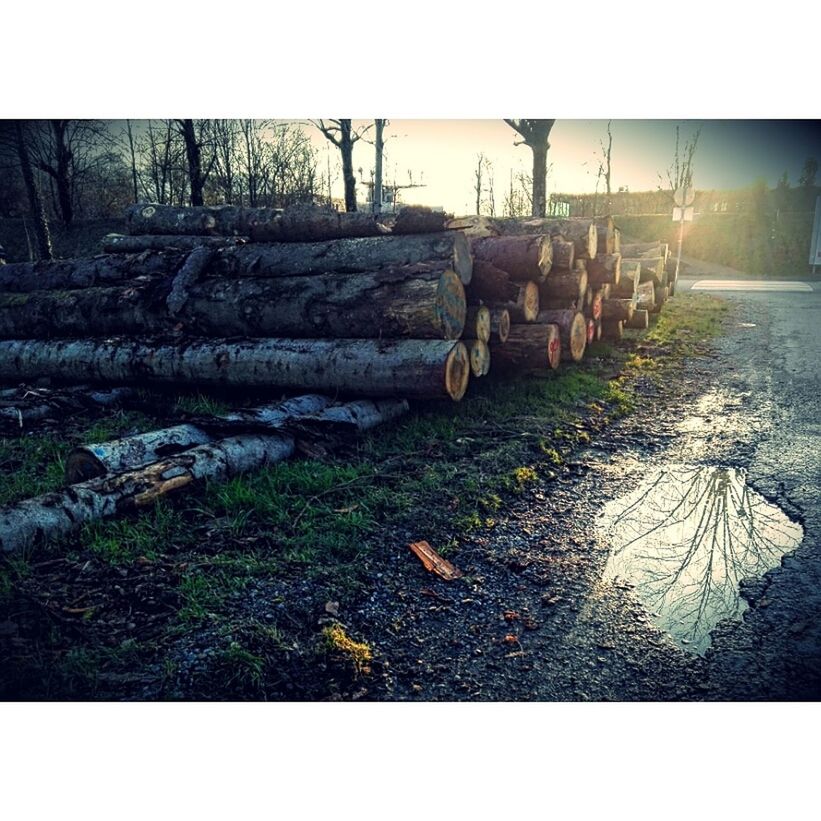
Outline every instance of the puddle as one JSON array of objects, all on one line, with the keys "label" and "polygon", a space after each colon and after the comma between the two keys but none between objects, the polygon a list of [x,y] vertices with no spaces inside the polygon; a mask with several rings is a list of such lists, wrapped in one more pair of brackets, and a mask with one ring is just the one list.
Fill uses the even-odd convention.
[{"label": "puddle", "polygon": [[668,632],[682,648],[702,655],[710,645],[710,633],[720,621],[727,619],[739,620],[749,605],[739,595],[740,580],[757,578],[779,563],[782,556],[796,548],[803,538],[803,528],[746,484],[744,471],[730,468],[678,465],[652,470],[632,493],[606,504],[596,525],[612,549],[604,573],[604,580],[622,579],[633,584],[634,592],[660,628]]}]

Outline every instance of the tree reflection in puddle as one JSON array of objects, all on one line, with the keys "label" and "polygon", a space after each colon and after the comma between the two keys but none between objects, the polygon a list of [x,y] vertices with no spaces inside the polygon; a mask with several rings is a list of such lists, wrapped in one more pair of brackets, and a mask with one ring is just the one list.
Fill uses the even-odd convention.
[{"label": "tree reflection in puddle", "polygon": [[710,633],[721,619],[739,619],[748,605],[738,596],[741,579],[759,577],[779,563],[781,556],[797,547],[803,537],[803,529],[746,484],[744,472],[732,468],[673,465],[652,471],[635,491],[605,505],[598,524],[612,548],[603,579],[621,578],[632,583],[642,604],[651,612],[658,626],[670,633],[681,646],[702,655],[710,645]]}]

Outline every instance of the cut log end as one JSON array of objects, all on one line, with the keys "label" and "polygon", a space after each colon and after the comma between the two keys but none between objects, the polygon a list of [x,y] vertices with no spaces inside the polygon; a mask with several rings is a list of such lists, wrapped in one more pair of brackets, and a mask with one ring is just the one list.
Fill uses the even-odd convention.
[{"label": "cut log end", "polygon": [[454,270],[458,275],[463,285],[469,285],[472,279],[473,267],[473,259],[470,250],[470,246],[468,241],[464,234],[460,233],[454,233],[453,252],[453,266]]},{"label": "cut log end", "polygon": [[527,282],[523,284],[523,293],[521,297],[522,311],[523,317],[526,322],[535,322],[539,312],[540,297],[539,286],[534,282]]},{"label": "cut log end", "polygon": [[471,373],[475,377],[481,377],[487,374],[490,369],[490,353],[488,345],[482,340],[477,339],[469,341],[469,352]]},{"label": "cut log end", "polygon": [[571,358],[575,362],[579,362],[583,357],[587,342],[587,324],[582,313],[576,313],[571,324],[567,345]]},{"label": "cut log end", "polygon": [[561,360],[561,337],[558,325],[552,324],[548,324],[548,342],[547,347],[548,363],[551,370],[558,370]]},{"label": "cut log end", "polygon": [[491,313],[491,333],[499,342],[503,343],[507,341],[510,333],[511,323],[509,311],[504,308],[499,309],[494,309]]},{"label": "cut log end", "polygon": [[444,339],[458,339],[464,330],[466,315],[466,300],[464,287],[461,280],[455,271],[448,269],[440,276],[435,303],[435,315],[442,328]]},{"label": "cut log end", "polygon": [[469,382],[471,366],[467,347],[462,343],[457,343],[447,357],[445,365],[445,385],[447,393],[454,401],[458,401],[464,396]]}]

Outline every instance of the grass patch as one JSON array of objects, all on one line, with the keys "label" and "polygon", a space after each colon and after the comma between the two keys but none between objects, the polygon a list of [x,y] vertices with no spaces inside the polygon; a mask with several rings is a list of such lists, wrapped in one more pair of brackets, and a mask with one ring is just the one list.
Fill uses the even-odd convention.
[{"label": "grass patch", "polygon": [[688,356],[699,352],[703,344],[721,333],[730,309],[727,302],[711,295],[688,291],[667,302],[655,323],[643,336],[645,343],[671,347],[677,356]]}]

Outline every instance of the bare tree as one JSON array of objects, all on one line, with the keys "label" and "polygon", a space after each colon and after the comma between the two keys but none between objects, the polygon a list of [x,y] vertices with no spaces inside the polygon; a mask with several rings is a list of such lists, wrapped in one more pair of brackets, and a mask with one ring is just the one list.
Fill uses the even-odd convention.
[{"label": "bare tree", "polygon": [[237,120],[231,119],[216,119],[211,122],[213,153],[213,161],[212,181],[221,201],[230,204],[234,203],[236,194],[235,185],[237,174],[237,162],[239,155],[238,137],[239,133],[239,124]]},{"label": "bare tree", "polygon": [[[701,131],[701,126],[687,139],[681,144],[680,126],[676,126],[676,136],[674,160],[670,167],[666,171],[666,179],[671,197],[674,192],[680,188],[691,187],[693,178],[693,161]],[[664,178],[659,174],[659,190],[663,190]]]},{"label": "bare tree", "polygon": [[132,177],[134,203],[139,202],[138,177],[135,144],[131,122],[128,118],[126,121],[126,132],[129,149],[130,162]]},{"label": "bare tree", "polygon": [[544,217],[546,212],[546,192],[547,156],[550,146],[548,139],[555,121],[554,119],[545,120],[531,119],[505,119],[504,121],[509,125],[521,136],[522,140],[514,143],[514,145],[526,144],[533,153],[532,191],[532,215],[538,217]]},{"label": "bare tree", "polygon": [[481,214],[481,205],[483,189],[483,175],[485,160],[484,154],[480,152],[476,158],[476,166],[474,172],[475,211],[477,215]]},{"label": "bare tree", "polygon": [[214,166],[216,159],[211,132],[211,123],[207,120],[200,120],[195,124],[194,119],[182,119],[177,121],[184,142],[188,168],[190,191],[190,199],[193,206],[204,206],[204,192],[205,184]]},{"label": "bare tree", "polygon": [[372,123],[358,130],[353,128],[351,119],[321,120],[312,122],[329,141],[337,147],[341,154],[346,211],[353,212],[357,210],[355,186],[356,182],[353,167],[353,147],[373,125]]},{"label": "bare tree", "polygon": [[388,119],[374,119],[375,131],[375,137],[374,141],[375,151],[374,182],[373,205],[374,213],[380,213],[381,209],[383,194],[383,178],[384,130],[388,123]]}]

